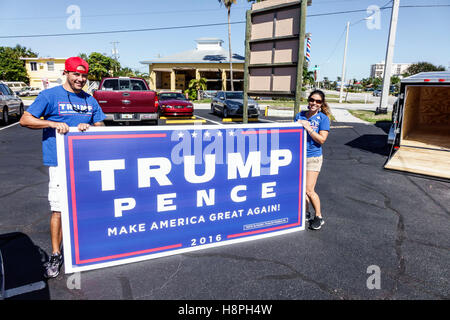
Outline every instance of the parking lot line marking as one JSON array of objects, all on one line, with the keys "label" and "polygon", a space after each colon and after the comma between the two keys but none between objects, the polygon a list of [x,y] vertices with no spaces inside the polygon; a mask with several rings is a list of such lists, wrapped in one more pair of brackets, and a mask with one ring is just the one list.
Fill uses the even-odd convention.
[{"label": "parking lot line marking", "polygon": [[223,126],[223,124],[209,119],[202,117],[197,115],[197,117],[213,123],[218,125]]},{"label": "parking lot line marking", "polygon": [[178,119],[183,120],[183,119],[187,120],[188,119],[196,119],[196,117],[195,116],[189,117],[182,117],[172,116],[174,117],[166,116],[168,117],[165,116],[158,118],[164,120],[170,120],[174,119],[172,120]]},{"label": "parking lot line marking", "polygon": [[207,121],[205,120],[167,120],[164,122],[168,124],[173,123],[204,123]]},{"label": "parking lot line marking", "polygon": [[15,122],[17,123],[14,123],[5,127],[1,128],[0,127],[0,131],[6,129],[15,125],[19,124],[19,122]]},{"label": "parking lot line marking", "polygon": [[[243,118],[223,118],[222,121],[225,122],[242,122],[243,120]],[[257,118],[248,118],[249,123],[250,122],[255,122],[260,120]]]}]

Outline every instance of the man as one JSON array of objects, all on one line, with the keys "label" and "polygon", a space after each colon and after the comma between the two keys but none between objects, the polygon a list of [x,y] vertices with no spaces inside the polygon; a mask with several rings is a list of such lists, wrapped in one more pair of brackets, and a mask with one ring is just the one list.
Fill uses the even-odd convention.
[{"label": "man", "polygon": [[32,129],[43,129],[42,147],[44,165],[49,166],[49,192],[48,197],[51,211],[50,228],[52,248],[52,254],[49,261],[45,265],[47,278],[57,277],[63,262],[61,251],[62,236],[61,219],[61,210],[59,196],[59,178],[57,174],[56,132],[64,134],[68,132],[70,127],[77,126],[79,131],[85,132],[91,125],[103,127],[105,116],[96,100],[82,90],[86,83],[89,69],[88,63],[79,57],[71,57],[66,60],[64,74],[67,80],[63,85],[44,90],[37,97],[20,119],[20,125]]}]

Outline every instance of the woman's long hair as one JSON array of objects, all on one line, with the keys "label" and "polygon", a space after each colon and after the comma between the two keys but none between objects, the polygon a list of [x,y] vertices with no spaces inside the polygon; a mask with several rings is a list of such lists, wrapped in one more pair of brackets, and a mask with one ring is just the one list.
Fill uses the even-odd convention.
[{"label": "woman's long hair", "polygon": [[325,95],[323,91],[316,89],[309,94],[308,99],[311,98],[312,95],[317,94],[321,96],[322,102],[321,110],[319,110],[327,116],[327,117],[331,119],[331,113],[330,108],[325,99]]}]

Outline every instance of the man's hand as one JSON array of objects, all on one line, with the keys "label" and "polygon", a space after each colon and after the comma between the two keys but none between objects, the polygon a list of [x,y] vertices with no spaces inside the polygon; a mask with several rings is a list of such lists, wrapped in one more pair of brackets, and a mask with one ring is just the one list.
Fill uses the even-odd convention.
[{"label": "man's hand", "polygon": [[90,125],[86,123],[80,123],[78,126],[78,130],[82,132],[83,132],[89,129]]},{"label": "man's hand", "polygon": [[64,134],[68,132],[69,131],[69,127],[66,123],[62,122],[51,122],[50,125],[50,127],[55,129],[58,133]]}]

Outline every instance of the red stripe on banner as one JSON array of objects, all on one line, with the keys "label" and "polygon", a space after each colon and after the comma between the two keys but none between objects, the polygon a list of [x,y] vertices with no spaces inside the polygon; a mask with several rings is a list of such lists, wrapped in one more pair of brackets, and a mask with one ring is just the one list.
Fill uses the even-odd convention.
[{"label": "red stripe on banner", "polygon": [[181,242],[180,244],[171,245],[162,247],[149,249],[133,252],[114,255],[97,258],[82,260],[78,263],[89,263],[107,260],[126,257],[131,256],[142,254],[159,251],[177,248],[182,247],[182,246]]},{"label": "red stripe on banner", "polygon": [[245,134],[260,134],[275,133],[279,133],[296,132],[302,132],[302,129],[284,129],[280,130],[276,129],[272,129],[268,130],[263,129],[261,130],[243,131],[240,133]]},{"label": "red stripe on banner", "polygon": [[149,138],[164,137],[168,136],[164,133],[158,133],[156,134],[131,134],[127,135],[123,134],[111,135],[100,135],[80,136],[72,136],[71,138],[79,140],[101,139],[110,139],[131,138]]},{"label": "red stripe on banner", "polygon": [[75,253],[75,257],[76,263],[79,263],[79,254],[78,235],[77,214],[76,201],[75,184],[74,171],[73,148],[73,143],[71,137],[68,138],[69,156],[70,175],[71,181],[71,196],[72,206],[74,234]]}]

